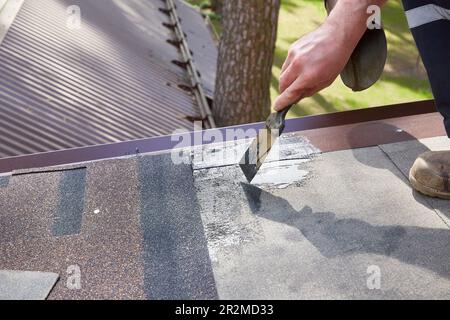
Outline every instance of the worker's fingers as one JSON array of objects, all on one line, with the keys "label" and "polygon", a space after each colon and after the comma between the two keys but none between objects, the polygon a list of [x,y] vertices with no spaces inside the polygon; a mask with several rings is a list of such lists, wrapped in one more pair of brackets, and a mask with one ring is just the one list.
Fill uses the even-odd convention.
[{"label": "worker's fingers", "polygon": [[287,57],[285,61],[282,66],[281,70],[281,74],[289,67],[293,59],[293,55],[292,52],[289,52]]},{"label": "worker's fingers", "polygon": [[280,111],[288,106],[296,103],[306,96],[307,91],[303,84],[305,82],[301,78],[297,78],[274,102],[274,107],[276,111]]},{"label": "worker's fingers", "polygon": [[300,69],[297,63],[295,61],[290,64],[290,66],[280,75],[279,82],[279,92],[282,93],[289,87],[291,86],[293,82],[297,79],[300,73]]}]

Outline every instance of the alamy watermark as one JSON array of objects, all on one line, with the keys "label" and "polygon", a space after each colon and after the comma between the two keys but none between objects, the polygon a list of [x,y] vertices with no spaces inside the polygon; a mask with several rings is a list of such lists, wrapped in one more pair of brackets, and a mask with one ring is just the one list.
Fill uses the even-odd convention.
[{"label": "alamy watermark", "polygon": [[375,265],[372,265],[367,268],[367,274],[369,275],[366,281],[367,287],[370,290],[380,290],[381,288],[381,270],[379,266]]},{"label": "alamy watermark", "polygon": [[[211,160],[211,153],[214,153],[214,165],[219,166],[234,163],[239,163],[256,164],[256,157],[244,161],[243,156],[250,143],[254,139],[258,139],[259,150],[254,149],[254,153],[260,155],[272,145],[279,136],[279,130],[269,130],[265,128],[260,129],[252,128],[245,129],[241,128],[230,128],[201,130],[201,122],[194,122],[194,132],[184,129],[175,130],[171,136],[171,141],[176,143],[172,149],[171,158],[174,164],[190,164],[193,157],[194,162],[202,162],[205,155],[203,145],[214,145],[214,149],[208,156]],[[273,160],[280,159],[279,147],[276,151],[272,149],[270,155]]]},{"label": "alamy watermark", "polygon": [[80,266],[75,264],[75,265],[69,265],[66,271],[67,275],[66,286],[69,290],[78,290],[82,289],[82,285],[81,282],[82,278],[81,274],[81,270]]},{"label": "alamy watermark", "polygon": [[376,5],[372,5],[368,7],[366,12],[370,15],[368,19],[367,20],[367,28],[371,30],[377,29],[381,29],[382,25],[381,20],[382,20],[381,15],[381,8]]}]

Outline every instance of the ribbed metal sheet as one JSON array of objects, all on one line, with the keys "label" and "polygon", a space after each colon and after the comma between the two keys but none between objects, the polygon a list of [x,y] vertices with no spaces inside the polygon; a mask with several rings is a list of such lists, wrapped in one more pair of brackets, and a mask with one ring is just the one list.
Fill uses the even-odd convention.
[{"label": "ribbed metal sheet", "polygon": [[[185,116],[198,117],[199,113],[197,103],[190,93],[179,88],[178,84],[189,84],[184,70],[172,64],[171,60],[180,59],[179,50],[165,41],[174,36],[161,22],[167,22],[167,17],[157,9],[165,4],[160,0],[26,0],[0,48],[0,157],[5,157],[122,141],[168,134],[179,128],[192,129],[192,124]],[[67,7],[77,4],[81,10],[82,23],[80,30],[72,30],[67,27]]]}]

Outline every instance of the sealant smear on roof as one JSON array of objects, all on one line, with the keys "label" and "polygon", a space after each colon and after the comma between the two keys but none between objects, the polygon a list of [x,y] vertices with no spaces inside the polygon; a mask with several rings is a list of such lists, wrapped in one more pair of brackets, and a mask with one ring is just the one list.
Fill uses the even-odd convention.
[{"label": "sealant smear on roof", "polygon": [[194,186],[191,166],[186,164],[174,165],[170,156],[166,154],[139,158],[139,183],[141,224],[144,242],[144,282],[147,298],[152,299],[217,299],[217,292],[198,202]]},{"label": "sealant smear on roof", "polygon": [[[228,141],[221,143],[200,146],[193,149],[192,154],[193,161],[192,161],[194,170],[211,168],[238,164],[251,142],[251,138],[246,140]],[[309,140],[295,133],[287,133],[280,136],[275,143],[264,163],[276,162],[285,160],[302,159],[310,159],[315,155],[321,153],[319,149],[312,145]]]},{"label": "sealant smear on roof", "polygon": [[86,165],[75,164],[71,164],[73,165],[63,165],[48,167],[38,168],[34,168],[22,169],[14,170],[12,175],[14,176],[18,176],[34,174],[39,174],[55,172],[62,172],[69,171],[73,170],[86,169]]},{"label": "sealant smear on roof", "polygon": [[289,187],[290,185],[299,183],[305,179],[309,173],[302,165],[310,161],[309,159],[296,159],[292,160],[287,160],[279,162],[275,162],[267,163],[263,164],[257,175],[255,177],[252,182],[252,185],[263,187],[266,186],[271,186],[275,187],[279,189],[283,189]]},{"label": "sealant smear on roof", "polygon": [[244,243],[252,243],[261,239],[263,232],[258,221],[255,217],[248,209],[246,195],[242,188],[242,184],[247,182],[239,166],[232,166],[198,170],[194,172],[196,190],[201,210],[201,214],[205,227],[211,259],[215,265],[219,259],[221,252],[238,248]]},{"label": "sealant smear on roof", "polygon": [[[282,135],[274,145],[266,160],[252,182],[253,185],[264,188],[286,188],[292,185],[300,185],[310,173],[306,168],[307,163],[321,151],[310,143],[309,140],[296,133],[288,133]],[[241,160],[251,141],[247,140],[241,141],[233,141],[225,142],[221,144],[207,145],[194,149],[192,153],[193,157],[193,167],[196,171],[237,165]],[[225,176],[232,177],[231,171],[223,169],[219,174]],[[211,178],[219,173],[213,170],[209,170],[205,176]]]},{"label": "sealant smear on roof", "polygon": [[54,222],[52,230],[52,234],[55,236],[63,236],[79,234],[81,230],[83,212],[84,210],[85,196],[86,168],[81,169],[76,169],[62,172],[59,185],[59,200],[56,214],[54,218]]}]

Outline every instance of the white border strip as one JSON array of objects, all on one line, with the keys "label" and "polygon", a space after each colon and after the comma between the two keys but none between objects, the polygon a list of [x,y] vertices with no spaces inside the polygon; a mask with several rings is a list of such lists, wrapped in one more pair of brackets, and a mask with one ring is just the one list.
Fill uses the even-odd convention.
[{"label": "white border strip", "polygon": [[433,4],[430,4],[422,6],[406,11],[406,15],[410,29],[415,28],[425,24],[444,19],[445,20],[450,20],[450,9],[446,9],[437,5]]},{"label": "white border strip", "polygon": [[[24,2],[24,0],[6,0],[8,1],[0,8],[0,46],[5,38],[7,33]],[[0,4],[5,1],[0,0]]]}]

